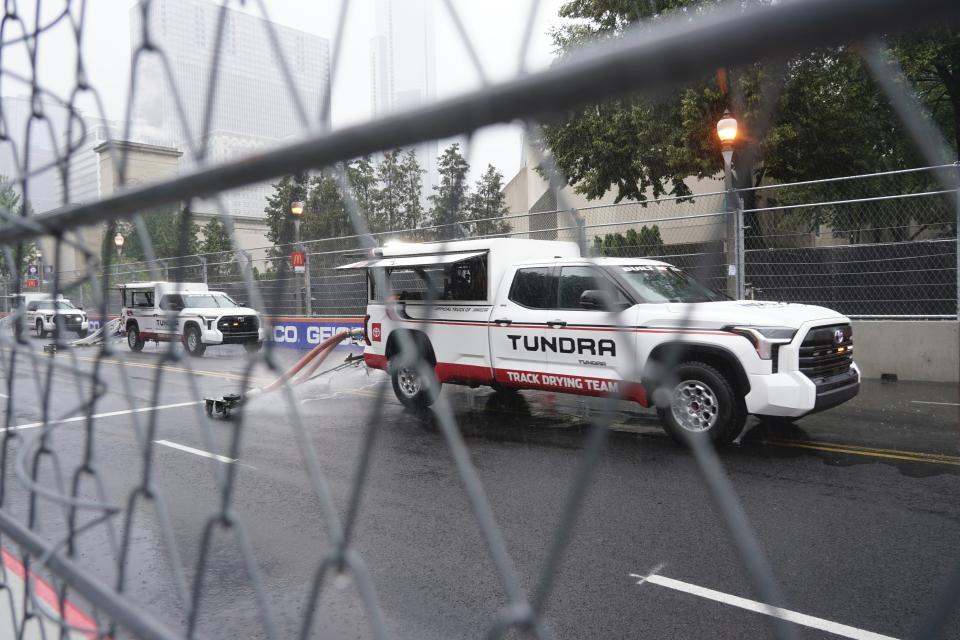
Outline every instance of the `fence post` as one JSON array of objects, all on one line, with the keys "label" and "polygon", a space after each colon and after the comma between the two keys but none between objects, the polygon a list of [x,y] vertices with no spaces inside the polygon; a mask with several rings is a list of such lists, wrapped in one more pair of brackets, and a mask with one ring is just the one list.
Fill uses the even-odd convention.
[{"label": "fence post", "polygon": [[575,208],[571,208],[569,212],[576,226],[576,240],[580,249],[581,257],[587,257],[587,247],[585,227],[585,217]]},{"label": "fence post", "polygon": [[208,280],[207,261],[205,256],[198,256],[201,263],[202,275],[202,280],[204,284],[208,284]]},{"label": "fence post", "polygon": [[955,213],[956,217],[955,224],[956,274],[955,272],[956,290],[956,305],[955,309],[957,316],[957,321],[960,322],[960,159],[954,163],[957,170],[958,187],[955,196]]},{"label": "fence post", "polygon": [[738,266],[739,260],[739,251],[738,246],[739,240],[737,207],[734,203],[736,194],[729,180],[724,198],[724,208],[726,215],[725,253],[727,294],[733,298],[738,299],[738,283],[740,278]]},{"label": "fence post", "polygon": [[311,264],[309,251],[304,250],[304,277],[305,299],[306,316],[308,317],[312,316],[312,297],[311,274]]},{"label": "fence post", "polygon": [[735,216],[737,236],[736,253],[736,285],[737,293],[736,297],[739,301],[745,298],[746,271],[745,266],[745,237],[743,203],[739,191],[735,190],[733,192],[735,203]]}]

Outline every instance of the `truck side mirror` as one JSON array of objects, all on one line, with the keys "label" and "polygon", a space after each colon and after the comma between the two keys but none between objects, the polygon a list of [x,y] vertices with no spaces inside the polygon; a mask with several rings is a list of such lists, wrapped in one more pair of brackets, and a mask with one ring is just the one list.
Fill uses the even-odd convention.
[{"label": "truck side mirror", "polygon": [[606,311],[611,310],[614,306],[612,297],[607,291],[601,290],[584,290],[580,297],[579,303],[581,308],[592,310],[601,310]]}]

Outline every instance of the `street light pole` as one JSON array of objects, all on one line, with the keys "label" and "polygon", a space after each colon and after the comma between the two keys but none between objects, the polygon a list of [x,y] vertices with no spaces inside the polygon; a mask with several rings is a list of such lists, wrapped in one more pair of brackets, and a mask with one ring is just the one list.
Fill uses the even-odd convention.
[{"label": "street light pole", "polygon": [[[295,237],[295,250],[299,251],[302,250],[301,244],[300,231],[301,217],[304,211],[304,202],[299,200],[291,203],[290,211],[294,221]],[[299,295],[301,279],[294,274],[295,290],[296,290],[298,311],[300,315],[304,315],[304,299]],[[306,290],[305,296],[310,297],[310,292]],[[309,281],[304,277],[304,283]]]},{"label": "street light pole", "polygon": [[739,199],[734,187],[732,160],[738,125],[728,109],[717,123],[717,131],[721,144],[721,151],[724,163],[724,174],[726,229],[725,252],[727,268],[727,294],[735,299],[743,299],[743,273],[742,258],[743,252],[741,210]]}]

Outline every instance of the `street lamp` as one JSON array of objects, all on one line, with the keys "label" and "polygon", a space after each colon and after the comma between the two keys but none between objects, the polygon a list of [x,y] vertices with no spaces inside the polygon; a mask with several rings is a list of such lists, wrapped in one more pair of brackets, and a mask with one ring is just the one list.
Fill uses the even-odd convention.
[{"label": "street lamp", "polygon": [[728,191],[733,188],[732,171],[732,164],[733,144],[736,139],[738,131],[738,124],[736,120],[727,109],[721,118],[717,123],[717,133],[722,146],[722,155],[724,160],[725,176],[725,187]]},{"label": "street lamp", "polygon": [[732,164],[733,146],[738,134],[738,122],[730,113],[726,110],[717,124],[717,134],[721,144],[721,150],[724,163],[725,205],[727,216],[726,260],[728,265],[727,276],[727,293],[734,299],[743,299],[743,263],[742,222],[738,196],[734,190],[733,171]]},{"label": "street lamp", "polygon": [[114,243],[117,249],[118,255],[122,254],[123,247],[125,242],[125,239],[119,231],[114,238]]}]

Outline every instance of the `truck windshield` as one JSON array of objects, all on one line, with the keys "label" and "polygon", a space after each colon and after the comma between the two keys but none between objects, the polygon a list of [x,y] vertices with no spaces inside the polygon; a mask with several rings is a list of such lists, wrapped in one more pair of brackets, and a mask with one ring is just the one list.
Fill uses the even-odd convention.
[{"label": "truck windshield", "polygon": [[637,265],[619,265],[614,268],[644,303],[691,303],[721,301],[726,299],[723,295],[713,291],[676,267],[664,265]]},{"label": "truck windshield", "polygon": [[183,294],[184,308],[226,308],[238,306],[228,295],[217,293],[205,293],[203,294]]},{"label": "truck windshield", "polygon": [[47,309],[68,310],[77,309],[74,305],[68,301],[46,301],[38,303],[38,309]]}]

